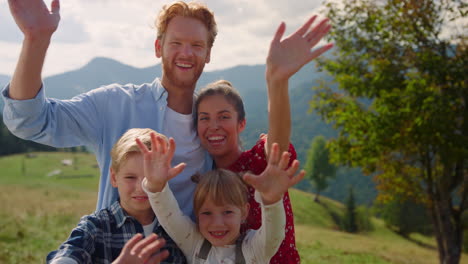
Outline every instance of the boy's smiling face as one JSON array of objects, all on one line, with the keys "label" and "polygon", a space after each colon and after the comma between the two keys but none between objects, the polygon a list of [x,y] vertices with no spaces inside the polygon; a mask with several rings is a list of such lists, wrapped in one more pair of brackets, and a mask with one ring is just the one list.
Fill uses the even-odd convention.
[{"label": "boy's smiling face", "polygon": [[143,156],[140,152],[129,153],[126,159],[122,163],[118,171],[113,171],[111,168],[111,182],[112,186],[118,188],[120,199],[120,205],[128,214],[134,217],[143,225],[151,223],[155,217],[149,202],[148,197],[142,188],[141,183],[144,179],[143,164]]}]

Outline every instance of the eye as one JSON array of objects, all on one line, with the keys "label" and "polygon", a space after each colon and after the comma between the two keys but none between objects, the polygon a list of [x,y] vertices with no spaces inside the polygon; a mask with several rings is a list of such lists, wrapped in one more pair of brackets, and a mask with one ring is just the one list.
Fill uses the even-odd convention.
[{"label": "eye", "polygon": [[211,215],[211,212],[207,211],[203,212],[201,212],[201,214],[207,216]]},{"label": "eye", "polygon": [[181,43],[177,41],[172,41],[174,42],[169,43],[174,46],[178,46],[182,44]]},{"label": "eye", "polygon": [[223,214],[228,215],[235,213],[234,212],[230,210],[227,210],[223,212],[225,213]]}]

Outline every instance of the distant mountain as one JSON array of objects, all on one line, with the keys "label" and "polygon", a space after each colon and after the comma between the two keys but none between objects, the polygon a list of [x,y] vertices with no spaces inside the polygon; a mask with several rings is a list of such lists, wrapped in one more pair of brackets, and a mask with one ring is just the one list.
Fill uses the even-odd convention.
[{"label": "distant mountain", "polygon": [[95,58],[83,67],[79,69],[61,74],[52,76],[44,79],[44,84],[46,88],[46,92],[48,96],[61,99],[68,99],[79,94],[108,84],[117,83],[123,84],[132,83],[138,84],[148,82],[152,82],[155,76],[160,75],[161,69],[160,65],[146,68],[136,68],[108,58]]},{"label": "distant mountain", "polygon": [[[155,77],[161,77],[161,64],[145,68],[136,68],[108,58],[95,58],[83,67],[76,70],[43,79],[47,96],[62,99],[69,99],[76,95],[107,84],[116,83],[124,84],[129,83],[139,84],[153,81]],[[266,83],[264,79],[265,65],[254,65],[252,66],[238,66],[231,68],[203,73],[198,83],[198,89],[213,81],[225,79],[231,82],[239,91],[244,101],[247,117],[247,126],[242,136],[243,147],[248,148],[255,143],[260,133],[266,133],[268,128]],[[309,113],[309,103],[313,97],[312,87],[317,86],[320,79],[330,80],[331,77],[317,71],[314,64],[310,63],[301,69],[290,81],[290,96],[292,115],[292,123],[293,127],[291,140],[296,148],[300,162],[305,163],[307,151],[313,138],[318,135],[323,135],[328,138],[336,135],[336,131],[322,121],[316,113]],[[373,186],[371,179],[353,171],[353,173],[345,173],[337,178],[346,180],[346,186],[350,185]],[[344,188],[344,184],[336,183],[331,183],[329,189],[324,192],[330,197],[342,201],[346,195],[347,188]],[[361,203],[366,203],[376,195],[367,191],[362,192],[356,191],[356,200]],[[308,182],[303,181],[299,188],[309,191],[313,190]],[[8,81],[10,77],[0,75],[0,85],[4,86]],[[359,186],[354,186],[355,190],[359,190]],[[1,101],[0,107],[4,108]],[[351,178],[345,178],[349,174]]]}]

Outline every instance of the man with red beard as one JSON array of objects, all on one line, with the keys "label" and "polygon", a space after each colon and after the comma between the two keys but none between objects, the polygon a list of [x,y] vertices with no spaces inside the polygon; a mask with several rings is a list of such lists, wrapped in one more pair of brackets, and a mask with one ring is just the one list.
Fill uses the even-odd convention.
[{"label": "man with red beard", "polygon": [[200,145],[196,132],[193,127],[192,108],[196,83],[205,66],[210,60],[210,54],[217,32],[216,22],[212,11],[200,3],[179,1],[163,7],[156,21],[157,37],[155,44],[156,57],[162,59],[163,72],[161,78],[156,78],[152,83],[119,85],[113,84],[93,90],[75,97],[70,100],[59,100],[46,97],[41,77],[45,56],[53,34],[56,30],[60,21],[59,0],[52,0],[50,11],[42,0],[9,0],[10,11],[24,37],[20,56],[13,76],[9,84],[2,90],[2,96],[5,102],[4,115],[4,122],[11,132],[21,138],[60,148],[85,145],[95,152],[101,173],[97,206],[98,210],[108,207],[118,199],[118,191],[109,183],[110,153],[113,144],[130,128],[150,128],[176,140],[178,146],[172,164],[187,163],[186,168],[182,174],[170,181],[170,185],[185,215],[193,215],[192,200],[195,185],[189,177],[197,172],[202,173],[212,168],[212,160]]}]

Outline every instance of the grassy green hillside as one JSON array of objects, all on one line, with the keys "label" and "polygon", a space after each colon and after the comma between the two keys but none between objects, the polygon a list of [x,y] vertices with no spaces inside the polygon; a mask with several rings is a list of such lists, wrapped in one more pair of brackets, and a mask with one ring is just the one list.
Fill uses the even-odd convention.
[{"label": "grassy green hillside", "polygon": [[[66,153],[36,153],[30,157],[18,155],[0,158],[0,199],[2,203],[0,210],[0,263],[43,263],[48,252],[57,248],[76,224],[81,216],[94,210],[96,201],[99,175],[93,155]],[[302,258],[302,263],[402,263],[438,263],[434,239],[414,235],[412,239],[423,246],[400,237],[388,230],[380,220],[373,219],[375,230],[366,234],[354,235],[338,231],[329,212],[340,215],[343,211],[343,206],[336,202],[322,197],[325,206],[313,202],[313,195],[296,190],[290,190],[295,215],[297,244]],[[61,165],[64,158],[75,161],[74,165]],[[465,253],[461,263],[468,263],[468,257]],[[50,172],[59,170],[60,174],[54,175]]]}]

